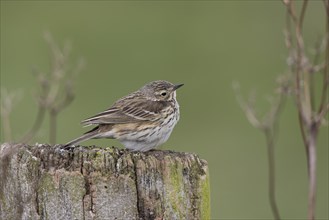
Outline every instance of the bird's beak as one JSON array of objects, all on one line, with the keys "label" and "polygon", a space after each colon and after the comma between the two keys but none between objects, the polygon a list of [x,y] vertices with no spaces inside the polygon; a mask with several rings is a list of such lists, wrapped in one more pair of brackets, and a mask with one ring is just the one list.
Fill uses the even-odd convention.
[{"label": "bird's beak", "polygon": [[173,90],[174,91],[178,89],[179,88],[185,84],[176,84],[178,85],[174,85]]}]

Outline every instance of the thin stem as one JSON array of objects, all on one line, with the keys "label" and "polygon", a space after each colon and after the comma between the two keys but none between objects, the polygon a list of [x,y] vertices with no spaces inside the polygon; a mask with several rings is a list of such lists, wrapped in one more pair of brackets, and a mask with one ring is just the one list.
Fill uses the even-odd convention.
[{"label": "thin stem", "polygon": [[[302,62],[301,64],[302,57],[302,53],[303,43],[301,35],[301,28],[302,24],[299,19],[299,22],[297,19],[294,6],[292,2],[289,2],[289,4],[287,4],[287,9],[289,13],[290,17],[293,21],[295,25],[296,48],[296,64],[292,66],[296,67],[291,69],[293,73],[294,71],[295,76],[294,85],[296,101],[298,113],[298,118],[303,141],[304,143],[307,160],[307,170],[309,170],[309,150],[307,144],[307,139],[305,129],[305,125],[307,121],[306,118],[303,108],[302,101],[300,84],[301,82],[301,74]],[[304,1],[303,6],[303,7],[300,18],[304,18],[307,2]],[[287,19],[287,23],[289,29],[290,24],[289,20],[291,19]]]},{"label": "thin stem", "polygon": [[314,74],[312,73],[307,73],[309,76],[309,82],[310,82],[309,84],[310,88],[309,86],[310,94],[310,105],[311,109],[315,109],[315,83]]},{"label": "thin stem", "polygon": [[304,110],[302,103],[301,89],[301,85],[300,85],[302,81],[301,82],[302,55],[302,40],[300,34],[300,30],[297,25],[296,29],[297,47],[297,49],[295,75],[295,93],[298,111],[301,119],[303,120],[302,127],[304,127],[304,123],[308,123],[307,122]]},{"label": "thin stem", "polygon": [[314,67],[315,67],[318,65],[320,57],[321,51],[321,39],[318,39],[315,45],[315,54],[313,58],[313,61],[312,66],[313,67],[309,68],[308,72],[310,75],[310,93],[311,109],[313,109],[313,111],[316,107],[315,100],[315,75],[316,71]]},{"label": "thin stem", "polygon": [[19,142],[26,143],[33,139],[35,136],[37,132],[40,128],[44,119],[45,114],[46,110],[44,107],[40,106],[39,105],[38,113],[35,121],[32,127],[28,132]]},{"label": "thin stem", "polygon": [[253,106],[253,99],[250,99],[249,103],[247,104],[242,101],[239,90],[239,86],[237,83],[233,84],[233,87],[236,91],[238,101],[241,107],[244,111],[249,122],[255,127],[261,130],[265,135],[267,148],[268,166],[268,193],[271,210],[275,219],[277,220],[281,219],[280,216],[276,201],[276,185],[275,181],[276,177],[275,170],[275,141],[278,133],[279,117],[285,104],[286,98],[285,94],[286,90],[286,82],[281,82],[280,87],[280,94],[277,101],[273,103],[271,109],[263,120],[259,120],[255,113]]},{"label": "thin stem", "polygon": [[[290,52],[293,43],[292,40],[291,31],[292,33],[291,28],[291,19],[290,14],[288,8],[286,13],[285,20],[286,24],[285,35],[285,40],[286,46]],[[293,65],[290,65],[291,69],[293,69]],[[292,70],[291,70],[292,72],[294,71]]]},{"label": "thin stem", "polygon": [[323,0],[324,5],[326,10],[327,15],[329,15],[329,0]]},{"label": "thin stem", "polygon": [[291,17],[294,23],[297,23],[297,18],[296,14],[294,10],[295,10],[293,5],[293,1],[288,0],[290,1],[288,1],[282,0],[284,4],[285,4],[289,14],[290,14]]},{"label": "thin stem", "polygon": [[318,132],[316,125],[314,124],[311,128],[310,132],[309,145],[309,194],[308,215],[308,219],[310,220],[314,220],[315,218],[316,197],[316,162],[317,158],[316,151],[316,142],[317,130]]},{"label": "thin stem", "polygon": [[308,142],[307,139],[305,130],[303,124],[303,120],[300,113],[298,113],[298,117],[299,125],[302,137],[302,138],[304,145],[306,156],[307,162],[307,166],[308,174],[309,176],[309,149],[307,143]]},{"label": "thin stem", "polygon": [[328,0],[326,4],[325,1],[324,1],[325,7],[327,19],[326,20],[326,43],[325,60],[325,64],[323,70],[323,82],[321,98],[321,102],[320,106],[318,110],[319,113],[324,109],[326,104],[328,95],[329,77],[329,2]]},{"label": "thin stem", "polygon": [[321,124],[321,122],[322,120],[329,111],[329,103],[327,103],[322,110],[317,116],[315,119],[315,122],[318,128]]},{"label": "thin stem", "polygon": [[57,112],[55,111],[51,111],[50,114],[50,125],[49,136],[50,144],[55,144],[56,142],[56,136],[57,120]]},{"label": "thin stem", "polygon": [[302,8],[299,19],[300,30],[302,31],[302,26],[304,19],[307,6],[308,2],[308,0],[304,0],[303,3]]},{"label": "thin stem", "polygon": [[4,141],[8,141],[6,142],[12,141],[11,121],[10,118],[11,112],[12,114],[13,107],[17,99],[18,95],[18,93],[11,93],[6,90],[8,89],[2,88],[1,87],[0,98],[0,119],[2,119],[2,124],[4,137]]},{"label": "thin stem", "polygon": [[268,150],[267,149],[268,163],[268,182],[269,192],[268,190],[269,200],[272,212],[273,215],[276,220],[280,220],[281,219],[277,205],[276,200],[276,183],[275,178],[276,180],[275,169],[275,159],[274,142],[273,135],[271,131],[266,129],[265,134]]},{"label": "thin stem", "polygon": [[4,132],[4,140],[6,141],[10,141],[12,140],[11,131],[11,127],[10,122],[9,115],[6,115],[6,117],[2,117],[3,126]]}]

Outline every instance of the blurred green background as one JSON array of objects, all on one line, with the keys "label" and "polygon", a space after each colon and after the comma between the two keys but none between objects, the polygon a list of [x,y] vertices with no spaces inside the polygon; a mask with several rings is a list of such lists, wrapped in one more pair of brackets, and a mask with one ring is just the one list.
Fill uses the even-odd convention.
[{"label": "blurred green background", "polygon": [[[264,135],[249,124],[238,104],[232,86],[233,80],[240,83],[242,93],[246,96],[251,90],[256,89],[259,111],[264,112],[269,108],[266,98],[274,92],[276,76],[287,70],[286,61],[287,52],[284,44],[283,31],[285,19],[285,10],[281,1],[95,1],[1,1],[1,88],[20,92],[21,97],[15,106],[11,116],[14,139],[18,139],[31,127],[37,112],[35,96],[37,90],[35,78],[31,73],[34,66],[45,72],[49,69],[49,49],[43,38],[43,33],[48,30],[58,44],[62,45],[68,39],[73,45],[72,66],[79,57],[85,58],[86,67],[75,81],[76,100],[59,115],[57,143],[64,143],[82,134],[87,129],[81,128],[80,121],[107,108],[117,99],[137,89],[148,82],[160,79],[186,84],[178,92],[178,98],[181,108],[181,119],[167,143],[161,148],[195,153],[209,162],[211,181],[212,219],[272,219],[267,196],[267,162]],[[280,121],[280,132],[277,144],[277,198],[282,217],[286,219],[305,219],[307,215],[307,181],[306,160],[299,130],[295,106],[290,98]],[[323,127],[318,140],[318,184],[317,215],[318,219],[328,219],[328,127]],[[307,10],[304,30],[306,45],[309,50],[318,37],[323,35],[325,16],[322,1],[311,1]],[[93,140],[83,143],[107,146],[121,146],[116,140]],[[34,142],[48,142],[48,120]],[[0,142],[4,141],[2,128]]]}]

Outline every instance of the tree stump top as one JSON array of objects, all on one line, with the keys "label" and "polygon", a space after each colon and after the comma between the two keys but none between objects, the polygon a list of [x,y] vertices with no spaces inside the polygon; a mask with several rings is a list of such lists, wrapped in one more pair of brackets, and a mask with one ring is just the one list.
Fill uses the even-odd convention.
[{"label": "tree stump top", "polygon": [[115,148],[83,147],[77,147],[70,151],[60,151],[60,145],[52,146],[45,144],[30,145],[5,143],[0,146],[0,173],[2,177],[0,181],[0,218],[5,219],[130,219],[210,219],[210,200],[209,177],[207,163],[194,154],[169,151],[132,152]]}]

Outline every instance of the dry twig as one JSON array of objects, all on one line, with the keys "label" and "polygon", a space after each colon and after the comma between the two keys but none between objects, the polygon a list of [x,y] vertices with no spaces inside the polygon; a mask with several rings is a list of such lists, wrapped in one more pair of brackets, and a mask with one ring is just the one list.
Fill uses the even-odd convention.
[{"label": "dry twig", "polygon": [[[245,103],[238,93],[238,100],[248,119],[251,124],[265,133],[268,149],[269,173],[269,197],[272,210],[275,219],[280,219],[280,217],[275,200],[275,187],[274,144],[277,132],[278,119],[285,99],[285,94],[291,94],[296,104],[300,128],[306,151],[307,163],[307,168],[309,176],[308,215],[309,220],[315,220],[316,184],[316,142],[319,129],[325,118],[329,110],[328,92],[329,82],[329,0],[323,0],[326,13],[326,20],[325,37],[322,44],[317,44],[313,59],[308,56],[305,52],[305,48],[303,34],[302,30],[308,4],[308,0],[303,0],[301,9],[298,15],[294,0],[282,0],[287,10],[285,36],[285,41],[289,54],[287,61],[289,68],[289,72],[281,82],[279,87],[281,91],[277,102],[273,103],[271,109],[262,121],[256,114],[253,102]],[[323,74],[322,92],[319,105],[320,106],[316,107],[314,77],[315,74]],[[323,63],[321,63],[321,57],[325,57]]]},{"label": "dry twig", "polygon": [[266,113],[262,120],[261,117],[256,114],[255,105],[255,97],[251,94],[248,102],[244,102],[239,89],[239,85],[236,83],[233,84],[233,89],[235,90],[238,102],[246,115],[249,122],[256,128],[263,132],[265,136],[267,149],[268,165],[268,192],[270,205],[274,218],[278,220],[281,219],[278,207],[276,201],[276,186],[275,157],[275,143],[278,132],[279,118],[286,100],[286,95],[288,92],[287,80],[281,80],[284,78],[282,77],[278,79],[279,86],[278,90],[279,94],[276,100],[271,102],[271,106],[270,110]]},{"label": "dry twig", "polygon": [[[329,11],[328,0],[324,0],[324,7],[326,12],[325,47],[325,59],[324,64],[317,65],[321,52],[320,46],[316,51],[313,64],[309,62],[309,58],[304,50],[304,43],[302,30],[305,14],[307,7],[308,1],[304,0],[302,3],[302,8],[298,16],[294,1],[290,0],[282,0],[287,9],[286,40],[289,53],[289,59],[294,62],[290,62],[291,76],[295,79],[293,85],[294,91],[293,95],[295,99],[299,117],[299,123],[306,151],[308,172],[309,176],[308,217],[309,220],[315,219],[316,189],[316,141],[320,125],[324,119],[328,111],[328,105],[329,105],[327,92],[329,84],[328,73],[329,48],[328,50],[329,43],[328,39],[329,33]],[[322,70],[323,70],[323,83],[322,88],[321,101],[317,111],[316,107],[314,93],[314,85],[313,74]],[[292,35],[296,39],[296,43],[292,42]]]},{"label": "dry twig", "polygon": [[10,115],[12,112],[14,106],[18,100],[20,96],[21,95],[17,92],[11,92],[13,93],[8,92],[8,90],[4,88],[2,88],[1,91],[1,96],[0,113],[2,124],[4,135],[4,141],[8,142],[13,140],[12,139],[11,126],[10,119]]},{"label": "dry twig", "polygon": [[66,43],[62,49],[57,46],[49,33],[45,33],[44,37],[50,49],[51,68],[49,74],[45,74],[39,71],[34,72],[37,78],[40,90],[37,98],[38,106],[38,113],[34,124],[30,130],[20,142],[29,142],[34,137],[41,126],[46,114],[49,113],[50,121],[49,135],[50,143],[55,143],[56,141],[57,120],[58,114],[70,104],[74,100],[73,84],[73,80],[76,75],[80,73],[84,65],[83,60],[80,60],[74,68],[69,67],[69,63],[70,45]]}]

